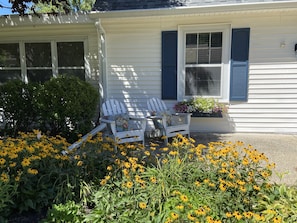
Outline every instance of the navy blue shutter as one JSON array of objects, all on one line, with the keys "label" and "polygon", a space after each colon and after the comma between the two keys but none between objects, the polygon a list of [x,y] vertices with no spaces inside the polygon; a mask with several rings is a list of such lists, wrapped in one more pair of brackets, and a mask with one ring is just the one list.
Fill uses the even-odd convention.
[{"label": "navy blue shutter", "polygon": [[177,31],[163,31],[162,34],[162,99],[177,99]]},{"label": "navy blue shutter", "polygon": [[248,75],[249,69],[248,71],[249,63],[249,48],[250,28],[240,28],[232,30],[232,35],[231,58],[231,66],[230,99],[232,101],[247,101],[248,95]]}]

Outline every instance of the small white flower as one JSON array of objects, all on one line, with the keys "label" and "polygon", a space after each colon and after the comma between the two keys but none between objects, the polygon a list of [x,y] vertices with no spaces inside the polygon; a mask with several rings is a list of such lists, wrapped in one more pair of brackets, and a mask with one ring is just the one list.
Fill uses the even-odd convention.
[{"label": "small white flower", "polygon": [[38,131],[37,138],[39,140],[40,140],[42,136],[40,131],[39,133]]}]

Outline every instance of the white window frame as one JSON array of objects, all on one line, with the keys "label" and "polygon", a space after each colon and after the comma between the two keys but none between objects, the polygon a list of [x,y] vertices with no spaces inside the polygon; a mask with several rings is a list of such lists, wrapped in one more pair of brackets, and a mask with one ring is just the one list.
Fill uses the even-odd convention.
[{"label": "white window frame", "polygon": [[[186,34],[188,33],[201,33],[222,32],[222,54],[221,87],[221,91],[220,96],[216,97],[220,102],[229,102],[230,74],[230,55],[231,49],[230,51],[231,41],[231,24],[222,24],[218,25],[210,24],[204,24],[202,25],[180,25],[178,28],[178,63],[177,67],[178,72],[177,77],[178,82],[177,91],[177,96],[178,94],[177,100],[180,101],[194,97],[192,96],[186,96],[185,93],[185,58]],[[204,97],[210,97],[209,95]]]},{"label": "white window frame", "polygon": [[[10,41],[0,42],[3,44],[8,44],[17,43],[19,44],[20,56],[20,67],[18,68],[21,72],[21,76],[22,80],[26,83],[28,83],[27,71],[26,62],[25,47],[25,43],[50,43],[51,47],[52,59],[52,64],[51,68],[46,68],[52,70],[52,75],[53,77],[57,77],[59,68],[62,69],[66,67],[58,67],[57,50],[57,43],[60,42],[82,42],[84,47],[84,60],[85,76],[85,80],[87,80],[90,75],[90,66],[88,61],[87,60],[88,49],[87,44],[87,38],[85,37],[79,37],[77,38],[70,38],[72,39],[64,38],[43,38],[42,40],[38,39],[22,39],[24,40],[15,39]],[[46,67],[35,67],[32,69],[43,69]],[[72,67],[68,67],[66,68],[70,68]]]}]

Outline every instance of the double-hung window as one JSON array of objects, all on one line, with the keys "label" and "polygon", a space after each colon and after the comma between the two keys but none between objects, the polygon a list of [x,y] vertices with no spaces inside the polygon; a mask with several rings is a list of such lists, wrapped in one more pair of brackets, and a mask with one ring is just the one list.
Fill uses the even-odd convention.
[{"label": "double-hung window", "polygon": [[19,44],[17,43],[10,43],[6,44],[0,44],[0,83],[3,83],[7,81],[17,79],[21,79],[21,70],[20,57],[20,53]]},{"label": "double-hung window", "polygon": [[83,80],[85,80],[85,58],[84,54],[85,50],[85,45],[83,41],[75,41],[71,42],[67,41],[56,41],[34,42],[22,42],[15,43],[0,43],[0,84],[13,79],[21,79],[27,82],[44,82],[49,79],[58,75],[73,75],[78,77]]},{"label": "double-hung window", "polygon": [[45,43],[25,43],[25,57],[26,75],[29,82],[43,82],[50,79],[53,75],[52,68],[52,63],[51,44],[47,42]]},{"label": "double-hung window", "polygon": [[178,54],[179,56],[178,65],[179,69],[178,99],[180,100],[196,96],[209,97],[213,97],[224,100],[228,98],[229,80],[229,52],[230,30],[228,26],[224,25],[222,26],[182,26],[179,30],[179,50]]}]

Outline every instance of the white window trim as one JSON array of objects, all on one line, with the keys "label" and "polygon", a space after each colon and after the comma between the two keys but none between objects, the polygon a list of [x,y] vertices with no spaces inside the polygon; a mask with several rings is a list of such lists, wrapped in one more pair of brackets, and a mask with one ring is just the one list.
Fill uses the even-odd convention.
[{"label": "white window trim", "polygon": [[230,70],[231,36],[231,24],[203,24],[201,25],[180,25],[178,28],[178,55],[177,68],[178,72],[177,77],[178,84],[177,89],[177,96],[178,94],[177,100],[180,101],[191,98],[190,96],[185,96],[185,43],[186,39],[185,37],[187,33],[213,32],[222,32],[223,36],[222,51],[222,63],[221,86],[221,96],[216,98],[221,102],[229,102],[230,76]]},{"label": "white window trim", "polygon": [[[20,67],[18,68],[21,72],[21,76],[22,80],[26,83],[28,83],[27,69],[25,61],[26,61],[25,50],[25,43],[50,43],[51,47],[52,57],[52,66],[47,68],[52,70],[53,76],[53,77],[57,77],[58,73],[58,69],[64,67],[58,67],[57,52],[56,43],[59,42],[83,42],[84,48],[84,61],[85,75],[85,79],[86,81],[90,78],[91,74],[90,64],[87,58],[88,58],[88,44],[87,46],[88,41],[87,37],[83,36],[79,36],[75,38],[65,38],[61,37],[57,38],[53,37],[46,37],[41,40],[42,39],[36,38],[24,38],[21,40],[18,38],[14,38],[9,41],[0,41],[0,43],[6,44],[17,43],[19,44],[20,54]],[[33,69],[47,69],[44,67],[36,67]]]}]

